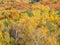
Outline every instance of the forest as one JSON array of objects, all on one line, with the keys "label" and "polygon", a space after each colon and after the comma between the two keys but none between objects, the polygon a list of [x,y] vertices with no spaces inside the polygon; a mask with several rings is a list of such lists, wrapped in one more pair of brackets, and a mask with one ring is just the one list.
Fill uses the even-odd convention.
[{"label": "forest", "polygon": [[60,0],[0,0],[0,45],[60,45]]}]

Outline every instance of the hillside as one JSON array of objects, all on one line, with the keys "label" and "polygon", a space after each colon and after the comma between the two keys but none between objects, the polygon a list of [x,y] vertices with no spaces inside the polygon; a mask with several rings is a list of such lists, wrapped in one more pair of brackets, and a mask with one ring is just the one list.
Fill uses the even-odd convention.
[{"label": "hillside", "polygon": [[0,0],[0,45],[60,45],[60,0]]}]

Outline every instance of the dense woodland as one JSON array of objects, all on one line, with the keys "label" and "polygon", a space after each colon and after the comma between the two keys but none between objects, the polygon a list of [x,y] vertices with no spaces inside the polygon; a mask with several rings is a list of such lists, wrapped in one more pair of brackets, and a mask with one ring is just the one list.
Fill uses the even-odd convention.
[{"label": "dense woodland", "polygon": [[60,0],[0,0],[0,45],[60,45]]}]

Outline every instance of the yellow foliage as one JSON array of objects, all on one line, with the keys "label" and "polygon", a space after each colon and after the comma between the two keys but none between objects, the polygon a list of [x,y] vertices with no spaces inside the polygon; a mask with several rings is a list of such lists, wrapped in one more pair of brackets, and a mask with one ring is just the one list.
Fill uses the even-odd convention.
[{"label": "yellow foliage", "polygon": [[[44,5],[39,2],[40,3],[36,2],[35,4],[35,2],[32,4],[27,4],[32,0],[25,0],[27,1],[23,0],[17,0],[9,2],[11,1],[9,0],[3,0],[2,4],[4,5],[2,5],[3,9],[0,10],[0,45],[20,45],[18,44],[23,45],[59,45],[59,43],[56,38],[57,38],[58,35],[60,35],[60,14],[57,14],[58,11],[55,10],[50,8],[50,7]],[[57,0],[52,0],[52,2],[55,2]],[[6,5],[7,2],[9,6]],[[7,7],[8,9],[9,10],[6,9]],[[44,0],[46,1],[48,0]],[[8,8],[9,7],[11,8]]]}]

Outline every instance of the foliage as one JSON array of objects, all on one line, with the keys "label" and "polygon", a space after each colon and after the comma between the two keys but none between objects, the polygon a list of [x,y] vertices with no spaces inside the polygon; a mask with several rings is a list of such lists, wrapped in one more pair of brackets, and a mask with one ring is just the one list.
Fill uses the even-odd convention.
[{"label": "foliage", "polygon": [[[60,38],[59,40],[60,36],[60,11],[53,9],[47,6],[42,4],[43,3],[39,2],[43,0],[31,0],[30,2],[34,4],[32,4],[27,3],[29,4],[25,3],[24,4],[25,0],[24,0],[24,2],[21,0],[15,0],[16,1],[12,0],[3,0],[4,3],[2,5],[2,1],[1,3],[0,6],[1,4],[0,11],[0,45],[60,45]],[[54,2],[57,0],[52,0],[50,1]],[[48,0],[44,0],[43,2],[46,1]],[[20,1],[21,1],[23,2],[21,3]],[[29,0],[26,0],[27,1]]]}]

